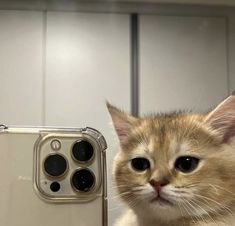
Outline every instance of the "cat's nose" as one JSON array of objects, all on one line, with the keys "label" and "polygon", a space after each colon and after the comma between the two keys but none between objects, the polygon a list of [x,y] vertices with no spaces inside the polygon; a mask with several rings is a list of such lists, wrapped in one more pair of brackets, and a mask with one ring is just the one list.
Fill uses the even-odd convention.
[{"label": "cat's nose", "polygon": [[159,193],[161,191],[162,187],[167,186],[165,185],[169,184],[169,181],[168,180],[164,180],[158,181],[152,179],[152,180],[149,181],[150,184],[155,190],[156,191]]}]

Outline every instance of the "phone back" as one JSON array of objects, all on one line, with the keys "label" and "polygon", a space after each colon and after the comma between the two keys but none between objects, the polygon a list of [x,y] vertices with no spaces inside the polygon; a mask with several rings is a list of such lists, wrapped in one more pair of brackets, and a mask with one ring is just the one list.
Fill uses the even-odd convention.
[{"label": "phone back", "polygon": [[5,226],[107,226],[107,220],[106,179],[106,173],[105,154],[106,144],[102,135],[97,131],[91,128],[79,129],[28,128],[6,128],[0,127],[0,217],[0,225]]}]

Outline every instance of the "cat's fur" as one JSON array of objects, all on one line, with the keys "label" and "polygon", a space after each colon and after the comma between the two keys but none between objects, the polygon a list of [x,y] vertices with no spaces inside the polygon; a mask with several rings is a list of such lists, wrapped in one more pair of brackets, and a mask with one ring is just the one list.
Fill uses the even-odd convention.
[{"label": "cat's fur", "polygon": [[[129,115],[123,112],[111,105],[107,104],[115,128],[120,141],[120,150],[116,156],[114,162],[114,177],[119,195],[128,207],[121,218],[116,222],[115,226],[189,226],[193,225],[197,226],[201,225],[214,226],[235,225],[235,143],[233,139],[235,136],[235,96],[230,96],[211,112],[207,114],[195,114],[181,113],[159,114],[141,118],[137,118]],[[196,169],[189,173],[183,173],[175,169],[174,163],[179,156],[193,156],[200,159],[199,163]],[[159,203],[158,201],[152,201],[158,194],[150,184],[151,179],[159,181],[164,179],[170,182],[162,188],[160,196],[172,203],[172,205]],[[131,160],[137,157],[144,157],[150,161],[151,167],[143,172],[136,172],[131,166]]]}]

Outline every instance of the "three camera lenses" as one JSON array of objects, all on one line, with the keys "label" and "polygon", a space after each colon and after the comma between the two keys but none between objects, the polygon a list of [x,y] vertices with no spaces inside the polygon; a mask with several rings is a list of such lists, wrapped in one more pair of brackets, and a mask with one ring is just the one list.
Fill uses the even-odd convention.
[{"label": "three camera lenses", "polygon": [[[87,192],[91,190],[95,183],[95,176],[90,170],[86,168],[80,168],[82,169],[77,169],[72,173],[71,180],[71,184],[74,189],[79,192]],[[57,154],[49,154],[44,161],[44,170],[47,175],[51,177],[59,177],[63,176],[66,172],[68,168],[68,163],[66,159],[61,154],[55,153]],[[93,145],[89,142],[85,140],[81,140],[74,143],[71,149],[71,155],[74,161],[78,162],[79,163],[84,164],[90,161],[94,158],[94,150]],[[50,190],[54,192],[56,192],[60,190],[60,184],[57,182],[53,182],[50,186]],[[53,145],[52,149],[57,151],[59,149],[53,149]]]},{"label": "three camera lenses", "polygon": [[66,159],[61,155],[59,154],[52,154],[54,155],[50,155],[45,159],[44,164],[44,168],[46,172],[49,176],[56,177],[62,176],[66,171],[68,167]]},{"label": "three camera lenses", "polygon": [[72,148],[72,154],[74,159],[79,162],[87,162],[93,158],[94,153],[93,146],[87,141],[83,140],[75,143]]},{"label": "three camera lenses", "polygon": [[90,170],[86,169],[81,169],[74,172],[76,173],[73,174],[71,182],[74,187],[77,191],[88,192],[93,186],[95,182],[95,178],[93,174]]}]

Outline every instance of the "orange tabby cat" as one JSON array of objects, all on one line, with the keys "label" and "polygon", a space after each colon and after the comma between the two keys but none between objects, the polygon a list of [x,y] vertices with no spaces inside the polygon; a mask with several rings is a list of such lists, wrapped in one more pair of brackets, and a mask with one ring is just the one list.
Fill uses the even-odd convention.
[{"label": "orange tabby cat", "polygon": [[205,115],[180,113],[164,114],[159,114],[141,118],[130,116],[109,104],[107,104],[116,131],[120,141],[120,150],[114,160],[114,176],[120,197],[126,203],[128,207],[123,216],[116,222],[115,226],[187,226],[192,225],[199,226],[210,226],[235,225],[235,141],[235,101],[235,96],[230,96],[211,112]]}]

